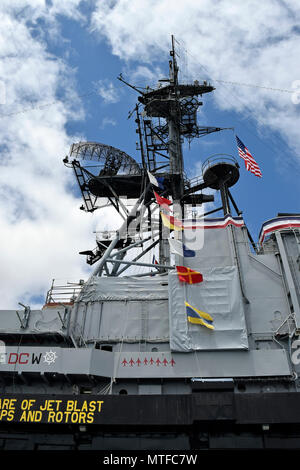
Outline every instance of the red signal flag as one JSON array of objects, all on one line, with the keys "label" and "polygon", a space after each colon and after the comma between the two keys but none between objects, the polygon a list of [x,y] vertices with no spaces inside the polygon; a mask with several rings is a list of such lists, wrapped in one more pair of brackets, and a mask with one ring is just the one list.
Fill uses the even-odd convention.
[{"label": "red signal flag", "polygon": [[168,199],[161,196],[154,191],[154,193],[156,200],[157,204],[164,207],[165,209],[169,211],[170,210],[168,206],[172,204],[172,202]]},{"label": "red signal flag", "polygon": [[187,267],[181,266],[176,266],[178,277],[180,281],[190,283],[188,284],[193,284],[203,282],[203,278],[202,274]]}]

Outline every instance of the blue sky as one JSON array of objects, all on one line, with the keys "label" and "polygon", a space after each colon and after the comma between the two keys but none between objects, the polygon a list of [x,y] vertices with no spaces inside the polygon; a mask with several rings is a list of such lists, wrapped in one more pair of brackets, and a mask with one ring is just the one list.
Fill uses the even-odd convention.
[{"label": "blue sky", "polygon": [[[213,96],[203,95],[203,107],[198,114],[198,122],[213,126],[234,127],[234,131],[225,131],[194,140],[190,148],[184,144],[185,167],[191,176],[195,176],[199,163],[214,153],[227,153],[236,157],[240,164],[240,180],[232,191],[237,203],[253,232],[253,237],[257,238],[261,223],[279,212],[299,212],[299,169],[294,161],[295,155],[278,132],[272,132],[260,118],[258,123],[255,110],[245,106],[242,112],[238,113],[230,110],[221,110],[216,104]],[[77,70],[76,75],[78,93],[81,95],[93,90],[99,80],[112,83],[118,98],[116,102],[102,102],[96,94],[81,98],[87,115],[84,120],[68,123],[67,128],[69,134],[81,134],[91,141],[97,141],[118,147],[140,160],[140,156],[135,147],[136,138],[134,120],[127,120],[128,113],[134,106],[137,94],[116,79],[120,72],[125,70],[125,78],[127,68],[133,70],[139,66],[147,66],[150,70],[161,69],[162,75],[157,75],[157,79],[168,76],[168,47],[162,53],[162,60],[150,62],[132,60],[128,63],[112,53],[111,47],[104,40],[100,41],[95,34],[80,26],[77,21],[61,18],[61,25],[64,38],[69,41],[68,48],[69,52],[68,63]],[[263,179],[259,179],[245,170],[243,161],[239,159],[234,136],[236,133],[250,150],[260,165],[263,173]],[[230,103],[239,100],[238,89],[245,86],[219,83],[212,81],[218,92]],[[63,56],[66,52],[66,44],[62,47],[53,47],[49,49],[57,56]],[[147,78],[140,78],[132,83],[141,86],[148,84]],[[279,101],[284,92],[272,91]],[[201,78],[210,78],[206,72],[200,71]],[[255,94],[255,88],[249,87],[250,91]],[[257,84],[264,87],[264,81]],[[194,74],[194,79],[198,79],[198,74]]]},{"label": "blue sky", "polygon": [[[102,228],[116,227],[118,222],[111,209],[93,215],[77,210],[82,203],[71,172],[61,163],[72,143],[81,140],[96,141],[118,147],[138,160],[134,119],[126,119],[136,102],[137,94],[117,80],[120,71],[128,81],[139,86],[150,85],[167,75],[171,33],[181,43],[181,58],[187,60],[187,73],[190,79],[210,79],[216,91],[202,97],[203,105],[198,112],[198,124],[234,128],[234,132],[229,130],[194,140],[190,149],[184,144],[185,169],[191,177],[200,175],[202,162],[211,155],[217,153],[231,154],[240,160],[240,179],[232,192],[253,237],[257,241],[260,225],[280,212],[299,212],[299,104],[293,101],[293,87],[300,80],[299,49],[299,8],[294,0],[260,2],[256,0],[241,2],[188,0],[184,5],[174,5],[168,0],[66,0],[62,2],[55,0],[2,0],[0,7],[0,73],[7,93],[0,105],[0,132],[2,141],[0,188],[1,193],[0,216],[2,231],[1,283],[3,288],[0,308],[14,308],[18,301],[39,304],[53,277],[74,280],[87,277],[90,271],[79,251],[95,247],[93,231]],[[245,170],[243,161],[238,157],[234,133],[244,142],[261,167],[263,178],[258,178]]]}]

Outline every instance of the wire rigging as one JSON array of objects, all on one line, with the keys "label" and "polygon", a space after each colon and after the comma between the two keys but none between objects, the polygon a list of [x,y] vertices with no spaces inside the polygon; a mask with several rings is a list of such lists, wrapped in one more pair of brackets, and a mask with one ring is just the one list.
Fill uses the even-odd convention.
[{"label": "wire rigging", "polygon": [[[42,103],[25,108],[21,110],[7,113],[0,113],[0,117],[8,117],[25,113],[36,110],[40,110],[45,109],[52,106],[67,102],[69,100],[56,100],[46,103]],[[292,94],[295,93],[295,90],[281,89],[279,88],[269,87],[261,85],[237,82],[221,80],[222,79],[214,79],[209,76],[209,79],[214,82],[218,82],[223,84],[227,84],[237,86],[242,86],[268,90]],[[179,57],[182,59],[183,69],[181,72],[181,76],[186,78],[187,82],[189,75],[188,70],[188,62],[187,55],[190,55],[194,60],[198,60],[185,48]],[[89,90],[85,93],[78,95],[77,94],[77,98],[86,98],[92,95],[99,95],[98,91],[94,88]],[[208,73],[207,69],[199,64],[197,65],[207,73]],[[21,101],[17,101],[12,104],[15,106],[21,103]]]},{"label": "wire rigging", "polygon": [[[210,76],[209,72],[206,67],[198,63],[197,63],[198,67],[202,69],[207,75],[210,80],[214,81],[218,81],[223,84],[228,93],[232,95],[234,99],[240,102],[247,112],[248,116],[244,116],[244,117],[252,128],[254,132],[245,124],[250,133],[259,140],[266,147],[274,153],[278,155],[278,143],[282,152],[286,153],[287,149],[278,136],[270,135],[267,138],[273,142],[274,146],[266,142],[266,140],[261,138],[257,132],[257,127],[249,120],[251,119],[256,121],[263,127],[267,126],[257,115],[253,110],[248,107],[246,103],[242,100],[237,93],[225,86],[225,84],[235,84],[260,88],[285,92],[289,92],[293,93],[294,91],[285,90],[281,89],[270,88],[257,85],[244,84],[236,82],[228,82],[221,80],[213,80]],[[232,107],[232,103],[228,100],[227,95],[220,90],[223,97]],[[187,52],[196,62],[197,58],[188,51]],[[276,137],[276,139],[273,138]]]}]

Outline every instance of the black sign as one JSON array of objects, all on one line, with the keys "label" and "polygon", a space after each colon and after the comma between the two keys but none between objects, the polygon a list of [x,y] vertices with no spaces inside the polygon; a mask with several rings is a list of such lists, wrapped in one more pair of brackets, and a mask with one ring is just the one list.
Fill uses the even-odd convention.
[{"label": "black sign", "polygon": [[0,422],[46,423],[52,424],[92,424],[101,422],[100,418],[104,405],[104,400],[96,396],[90,397],[82,396],[61,396],[41,395],[37,396],[31,395],[0,395]]},{"label": "black sign", "polygon": [[76,395],[0,394],[0,422],[15,423],[45,423],[49,424],[102,425],[116,426],[125,425],[190,425],[194,420],[233,419],[233,392],[222,391],[218,392],[197,393],[189,395],[89,395],[82,394]]}]

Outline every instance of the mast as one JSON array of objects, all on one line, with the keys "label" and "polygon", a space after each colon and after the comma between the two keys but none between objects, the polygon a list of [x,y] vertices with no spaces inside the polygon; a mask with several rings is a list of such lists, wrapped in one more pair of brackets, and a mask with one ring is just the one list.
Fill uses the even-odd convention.
[{"label": "mast", "polygon": [[[123,219],[122,227],[110,238],[102,236],[97,242],[97,247],[93,250],[87,250],[80,253],[87,255],[87,263],[92,264],[98,262],[94,275],[119,276],[131,266],[137,265],[153,268],[147,275],[175,268],[170,265],[169,230],[162,223],[161,217],[153,216],[156,202],[148,176],[150,172],[155,178],[165,181],[160,189],[154,189],[162,196],[173,200],[173,216],[180,221],[183,217],[182,207],[186,204],[197,205],[214,200],[214,196],[198,193],[209,186],[210,181],[205,181],[201,178],[187,180],[184,175],[184,163],[182,149],[182,139],[192,140],[224,129],[217,127],[202,127],[197,124],[197,110],[202,104],[197,97],[213,91],[214,87],[206,82],[180,83],[178,77],[179,68],[176,60],[175,39],[172,34],[168,78],[158,79],[159,85],[155,88],[139,88],[129,83],[121,75],[117,78],[139,94],[137,104],[129,117],[136,113],[137,133],[139,137],[138,147],[141,153],[141,164],[121,150],[108,145],[91,142],[80,142],[71,146],[70,155],[64,159],[64,163],[72,168],[80,188],[84,203],[81,208],[89,213],[108,205],[101,205],[101,198],[105,198]],[[159,261],[150,263],[140,259],[158,244],[159,250]],[[122,201],[124,197],[139,201],[130,213]],[[136,257],[125,258],[131,248],[140,247],[141,251]],[[182,239],[182,231],[175,231],[174,236],[178,239]],[[95,170],[95,159],[99,164],[99,169]],[[94,165],[87,165],[92,159]]]},{"label": "mast", "polygon": [[[170,114],[168,118],[169,140],[170,173],[172,177],[173,212],[176,219],[180,220],[183,218],[181,202],[184,190],[183,177],[184,164],[183,159],[180,128],[180,106],[178,96],[178,68],[176,58],[174,37],[172,34],[172,48],[170,52],[171,59],[169,62],[170,98]],[[166,261],[170,259],[169,246],[164,242],[163,244]],[[182,239],[182,232],[176,231],[174,235],[176,239]]]},{"label": "mast", "polygon": [[172,34],[172,50],[169,52],[172,58],[169,62],[170,84],[169,98],[170,102],[170,113],[168,118],[169,140],[170,175],[174,175],[172,182],[172,189],[174,200],[174,202],[180,203],[180,201],[183,195],[183,168],[184,168],[182,151],[180,127],[180,108],[178,96],[178,69],[175,52],[174,37]]}]

